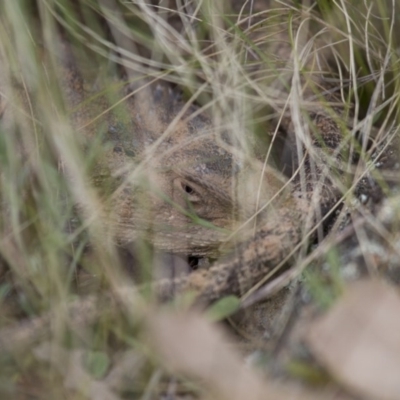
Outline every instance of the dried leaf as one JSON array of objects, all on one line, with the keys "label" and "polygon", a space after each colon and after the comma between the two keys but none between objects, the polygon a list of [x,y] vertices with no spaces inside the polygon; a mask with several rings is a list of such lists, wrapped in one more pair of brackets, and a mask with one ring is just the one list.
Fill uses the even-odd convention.
[{"label": "dried leaf", "polygon": [[284,386],[273,381],[267,381],[247,365],[235,351],[228,338],[219,327],[209,322],[206,318],[194,313],[150,313],[147,322],[146,340],[155,353],[164,363],[172,371],[195,379],[200,382],[202,387],[208,391],[211,398],[235,400],[263,400],[268,399],[303,400],[329,399],[334,398],[328,393],[318,393],[299,387]]},{"label": "dried leaf", "polygon": [[359,282],[351,286],[333,308],[323,317],[312,325],[307,335],[306,340],[315,356],[329,371],[340,382],[356,393],[376,399],[387,400],[398,400],[400,396],[400,295],[390,286],[374,280]]}]

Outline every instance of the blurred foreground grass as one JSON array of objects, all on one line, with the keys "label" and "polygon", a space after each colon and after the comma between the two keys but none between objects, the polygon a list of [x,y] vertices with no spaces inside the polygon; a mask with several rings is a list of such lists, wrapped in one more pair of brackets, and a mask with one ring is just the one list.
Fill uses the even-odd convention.
[{"label": "blurred foreground grass", "polygon": [[[132,375],[121,385],[125,398],[150,398],[160,392],[168,392],[175,383],[165,379],[165,372],[139,334],[143,315],[148,312],[146,302],[135,299],[136,310],[122,310],[99,303],[99,320],[82,332],[66,332],[68,316],[64,305],[75,296],[114,289],[132,280],[127,263],[100,218],[113,185],[99,185],[93,175],[105,146],[100,135],[91,139],[89,147],[83,132],[70,122],[79,110],[68,110],[56,55],[61,45],[57,38],[61,29],[67,41],[73,44],[79,57],[79,66],[88,86],[101,88],[114,103],[119,78],[133,81],[142,77],[162,77],[181,89],[185,99],[196,93],[196,102],[204,108],[241,143],[248,139],[243,132],[253,132],[263,139],[267,130],[273,130],[279,111],[275,103],[284,104],[274,90],[289,89],[286,75],[301,64],[284,63],[279,60],[280,41],[270,43],[269,31],[283,21],[288,32],[290,46],[295,46],[301,38],[291,36],[298,25],[308,24],[316,39],[328,34],[332,44],[335,75],[343,84],[342,98],[345,111],[351,119],[350,104],[354,104],[353,113],[360,118],[367,116],[363,129],[364,137],[379,140],[370,133],[378,121],[382,133],[398,121],[398,61],[390,17],[391,9],[384,3],[358,11],[354,2],[318,1],[314,7],[301,11],[296,2],[286,5],[271,1],[271,9],[263,9],[263,2],[255,2],[253,17],[239,24],[229,1],[180,2],[162,1],[157,5],[142,1],[133,3],[108,0],[14,0],[0,3],[0,178],[1,213],[0,228],[0,328],[51,310],[58,310],[51,326],[54,333],[49,342],[60,361],[66,357],[60,347],[84,358],[83,368],[77,361],[69,378],[78,381],[81,367],[99,381],[108,374],[113,363],[131,357],[126,367]],[[87,390],[88,382],[82,373],[83,385],[74,383],[69,388],[60,366],[50,362],[41,350],[0,354],[0,391],[2,398],[100,398]],[[128,258],[129,267],[151,276],[152,250],[144,243],[134,262]],[[313,84],[305,69],[299,71],[307,83]],[[263,140],[261,154],[270,149],[268,140]],[[254,22],[261,33],[251,37]],[[194,390],[193,383],[188,382],[184,389]],[[89,99],[85,107],[90,108],[95,99]],[[316,86],[316,100],[321,98]]]}]

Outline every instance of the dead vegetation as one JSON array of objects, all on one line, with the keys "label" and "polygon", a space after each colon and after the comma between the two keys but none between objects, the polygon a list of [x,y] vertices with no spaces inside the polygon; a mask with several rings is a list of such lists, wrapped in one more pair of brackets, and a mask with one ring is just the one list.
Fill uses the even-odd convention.
[{"label": "dead vegetation", "polygon": [[[398,293],[399,270],[398,147],[398,54],[399,2],[311,1],[152,1],[122,2],[115,0],[4,1],[0,6],[0,195],[2,203],[0,225],[0,394],[6,398],[131,399],[135,398],[308,399],[398,399]],[[230,255],[264,217],[266,182],[249,174],[233,199],[232,215],[241,214],[240,226],[212,225],[177,202],[157,193],[158,215],[144,218],[150,198],[142,195],[134,232],[114,222],[125,204],[114,202],[132,180],[146,193],[152,188],[148,165],[165,174],[174,167],[171,147],[161,147],[181,125],[144,101],[133,106],[146,126],[162,123],[162,138],[144,137],[152,144],[139,161],[134,137],[123,135],[138,128],[130,122],[129,100],[142,82],[162,81],[172,92],[162,110],[173,109],[175,102],[185,105],[180,115],[207,115],[216,133],[214,139],[242,162],[263,167],[263,173],[293,187],[300,187],[317,211],[311,228],[304,215],[304,237],[290,252],[273,280],[269,275],[241,297],[227,296],[200,311],[193,311],[193,293],[186,293],[160,305],[150,283],[153,277],[170,278],[192,269],[207,270],[222,253]],[[172,243],[180,242],[180,250],[174,252],[158,233],[167,233],[161,213],[172,208],[175,221],[190,217],[196,240],[188,241],[181,228],[170,233]],[[341,132],[341,141],[332,146],[319,136],[327,120]],[[71,47],[80,77],[70,76],[64,59],[64,46]],[[313,176],[324,188],[317,197]],[[284,221],[267,211],[277,226]],[[226,320],[224,328],[209,321]],[[243,214],[250,232],[244,231]],[[377,281],[389,280],[394,288]],[[228,246],[217,247],[229,237]],[[191,186],[183,188],[194,197]],[[251,203],[251,211],[242,205]]]}]

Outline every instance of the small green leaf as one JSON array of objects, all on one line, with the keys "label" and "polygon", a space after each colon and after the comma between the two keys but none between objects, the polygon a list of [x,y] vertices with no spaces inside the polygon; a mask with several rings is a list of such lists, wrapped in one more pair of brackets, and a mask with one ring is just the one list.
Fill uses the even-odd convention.
[{"label": "small green leaf", "polygon": [[215,303],[208,309],[206,314],[208,318],[214,321],[218,321],[222,320],[231,315],[239,309],[240,303],[240,299],[237,297],[232,295],[224,297]]},{"label": "small green leaf", "polygon": [[109,368],[110,363],[108,355],[106,353],[98,351],[92,351],[94,352],[89,352],[86,356],[84,364],[88,372],[96,379],[100,379],[104,377]]},{"label": "small green leaf", "polygon": [[307,382],[311,384],[318,385],[326,384],[331,381],[326,372],[317,367],[313,365],[310,365],[305,362],[293,360],[288,362],[285,368],[294,377],[302,379]]},{"label": "small green leaf", "polygon": [[10,292],[12,288],[10,284],[8,283],[4,283],[0,285],[0,301],[2,301],[8,294]]}]

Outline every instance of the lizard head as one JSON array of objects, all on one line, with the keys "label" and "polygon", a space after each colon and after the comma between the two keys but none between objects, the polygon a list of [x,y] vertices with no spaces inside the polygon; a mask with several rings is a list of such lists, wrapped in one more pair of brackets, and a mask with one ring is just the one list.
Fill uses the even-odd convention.
[{"label": "lizard head", "polygon": [[116,231],[119,241],[123,243],[134,240],[137,233],[147,235],[156,247],[180,253],[198,255],[212,254],[233,230],[268,202],[284,185],[285,179],[258,161],[250,158],[233,146],[228,133],[219,134],[214,128],[211,119],[192,107],[184,111],[184,106],[168,87],[160,86],[139,93],[128,105],[132,118],[133,134],[118,143],[118,148],[126,149],[136,143],[131,168],[125,168],[130,163],[125,153],[118,165],[125,170],[124,186],[115,197],[115,220],[119,222]]},{"label": "lizard head", "polygon": [[[98,187],[105,186],[107,191],[105,198],[105,225],[111,236],[124,246],[140,237],[148,238],[156,248],[183,254],[202,255],[218,254],[218,248],[234,230],[271,200],[284,184],[286,180],[270,168],[248,155],[236,145],[229,132],[217,129],[211,118],[194,106],[189,106],[167,85],[144,80],[130,84],[97,80],[90,84],[84,80],[71,48],[66,44],[60,54],[63,90],[68,108],[72,110],[71,118],[74,125],[84,132],[85,146],[92,148],[104,138],[108,145],[100,147],[93,172],[88,173]],[[104,215],[100,201],[99,215]]]}]

